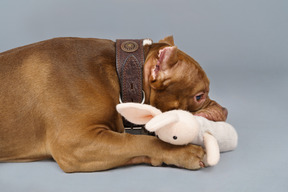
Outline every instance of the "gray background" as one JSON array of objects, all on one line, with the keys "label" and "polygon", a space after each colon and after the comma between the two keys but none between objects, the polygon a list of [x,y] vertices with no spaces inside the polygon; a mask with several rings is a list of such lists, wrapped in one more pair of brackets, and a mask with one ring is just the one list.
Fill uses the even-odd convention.
[{"label": "gray background", "polygon": [[52,161],[44,161],[29,163],[0,163],[0,192],[17,191],[95,191],[239,191],[288,191],[288,167],[287,118],[288,48],[288,0],[243,0],[239,1],[227,0],[189,0],[166,1],[148,0],[142,1],[124,0],[120,1],[114,0],[97,1],[93,0],[51,0],[47,1],[37,0],[0,0],[0,52],[19,46],[54,37],[69,36],[107,38],[111,39],[122,38],[143,38],[148,37],[156,41],[167,35],[173,34],[178,47],[196,59],[202,66],[207,73],[211,81],[211,91],[210,96],[229,109],[229,116],[228,121],[236,127],[239,135],[239,146],[235,151],[221,154],[221,161],[217,166],[194,171],[165,167],[152,167],[143,165],[120,168],[102,172],[66,174],[62,172],[56,163]]}]

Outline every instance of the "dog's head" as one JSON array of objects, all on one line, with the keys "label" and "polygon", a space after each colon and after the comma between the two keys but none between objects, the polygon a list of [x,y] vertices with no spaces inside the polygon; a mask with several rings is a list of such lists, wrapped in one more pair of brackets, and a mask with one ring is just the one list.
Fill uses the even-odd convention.
[{"label": "dog's head", "polygon": [[211,120],[218,121],[225,121],[228,113],[226,109],[221,106],[216,102],[210,99],[208,95],[209,91],[209,80],[200,65],[191,57],[180,50],[174,45],[174,41],[172,35],[161,40],[157,43],[152,45],[146,59],[144,70],[144,88],[146,92],[146,102],[158,108],[163,112],[174,109],[180,109],[187,110],[193,113],[193,114],[203,116]]}]

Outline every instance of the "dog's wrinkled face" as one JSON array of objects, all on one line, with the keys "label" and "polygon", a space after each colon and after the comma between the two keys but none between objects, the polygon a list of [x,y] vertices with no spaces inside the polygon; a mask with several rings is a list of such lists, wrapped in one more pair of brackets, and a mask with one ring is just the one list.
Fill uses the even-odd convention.
[{"label": "dog's wrinkled face", "polygon": [[218,121],[225,121],[227,117],[227,110],[214,101],[210,99],[208,95],[209,91],[209,80],[200,65],[192,58],[177,48],[174,44],[173,37],[170,36],[160,41],[158,45],[151,49],[147,58],[144,69],[145,87],[145,91],[149,90],[149,95],[148,96],[150,104],[158,108],[163,112],[174,109],[180,109],[187,110],[193,113],[193,114],[203,116],[211,120]]}]

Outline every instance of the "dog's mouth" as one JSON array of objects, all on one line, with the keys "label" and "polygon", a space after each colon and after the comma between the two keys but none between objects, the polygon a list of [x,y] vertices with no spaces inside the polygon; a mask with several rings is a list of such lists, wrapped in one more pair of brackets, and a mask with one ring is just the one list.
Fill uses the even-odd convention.
[{"label": "dog's mouth", "polygon": [[194,114],[194,115],[201,116],[209,120],[214,121],[226,121],[228,113],[227,109],[222,107],[218,104],[217,105],[215,104],[206,109],[203,109],[195,113]]}]

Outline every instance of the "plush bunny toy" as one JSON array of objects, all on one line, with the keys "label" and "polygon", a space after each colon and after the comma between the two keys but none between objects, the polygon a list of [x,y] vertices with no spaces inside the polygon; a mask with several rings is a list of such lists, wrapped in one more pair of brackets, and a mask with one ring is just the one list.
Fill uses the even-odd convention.
[{"label": "plush bunny toy", "polygon": [[117,105],[117,111],[130,122],[137,124],[146,124],[145,127],[149,132],[154,132],[163,141],[176,145],[184,145],[190,143],[200,145],[204,147],[206,151],[206,158],[204,163],[207,165],[212,166],[217,164],[220,158],[220,152],[230,151],[237,147],[238,137],[237,133],[231,125],[225,122],[216,122],[205,119],[207,118],[192,115],[190,112],[182,110],[173,110],[162,113],[160,110],[150,105],[134,103],[122,103]]}]

